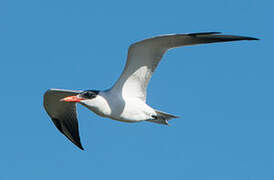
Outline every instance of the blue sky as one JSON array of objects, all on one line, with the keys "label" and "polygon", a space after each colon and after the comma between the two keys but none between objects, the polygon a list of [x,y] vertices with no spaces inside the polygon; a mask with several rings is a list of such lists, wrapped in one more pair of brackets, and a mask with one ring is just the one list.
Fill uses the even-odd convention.
[{"label": "blue sky", "polygon": [[[32,180],[65,179],[69,180],[82,179],[141,179],[236,180],[274,179],[274,161],[273,128],[274,124],[273,105],[274,100],[273,69],[273,30],[274,2],[266,0],[257,1],[253,0],[167,1],[74,1],[50,0],[44,1],[32,0],[21,1],[20,0],[0,1],[0,26],[1,94],[1,121],[0,134],[2,147],[0,151],[0,180],[28,179]],[[160,34],[177,33],[206,32],[219,31],[227,34],[244,35],[260,38],[260,41],[233,42],[180,48],[169,51],[164,57],[152,79],[148,91],[148,104],[158,109],[178,115],[182,117],[171,121],[169,127],[149,123],[127,124],[99,117],[78,105],[80,132],[82,143],[87,151],[81,151],[58,132],[43,109],[42,102],[43,93],[49,88],[82,89],[105,89],[110,87],[119,76],[124,66],[128,47],[133,42]]]}]

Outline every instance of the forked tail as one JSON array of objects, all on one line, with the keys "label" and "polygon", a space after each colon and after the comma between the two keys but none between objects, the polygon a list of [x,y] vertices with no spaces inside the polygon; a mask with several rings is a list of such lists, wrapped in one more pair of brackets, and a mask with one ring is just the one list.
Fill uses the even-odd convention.
[{"label": "forked tail", "polygon": [[179,118],[180,117],[170,114],[160,111],[156,110],[154,111],[158,114],[152,118],[154,119],[152,119],[147,121],[156,123],[161,124],[168,125],[168,120],[175,118]]}]

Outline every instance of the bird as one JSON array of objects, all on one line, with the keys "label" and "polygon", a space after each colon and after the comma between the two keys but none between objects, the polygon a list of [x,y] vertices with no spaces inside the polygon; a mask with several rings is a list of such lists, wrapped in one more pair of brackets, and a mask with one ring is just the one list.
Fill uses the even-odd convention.
[{"label": "bird", "polygon": [[258,40],[257,38],[234,35],[224,35],[219,32],[203,32],[201,33],[173,34],[161,35],[142,40],[134,43],[129,46],[126,64],[121,75],[111,88],[104,90],[77,90],[55,89],[50,89],[45,92],[43,102],[45,110],[50,117],[57,129],[73,143],[82,150],[84,150],[80,140],[77,116],[76,105],[78,103],[86,107],[97,115],[114,120],[125,122],[142,122],[146,121],[160,124],[167,125],[169,120],[175,118],[179,118],[178,116],[158,110],[149,106],[146,102],[147,94],[147,86],[158,64],[165,53],[170,49],[184,46],[231,41],[250,40]]}]

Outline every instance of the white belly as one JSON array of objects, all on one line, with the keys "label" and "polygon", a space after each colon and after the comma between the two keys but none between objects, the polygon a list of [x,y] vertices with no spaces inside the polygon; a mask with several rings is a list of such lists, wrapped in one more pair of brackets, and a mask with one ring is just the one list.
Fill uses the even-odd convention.
[{"label": "white belly", "polygon": [[119,98],[110,98],[112,99],[102,96],[99,97],[95,99],[97,100],[84,103],[80,103],[82,104],[91,110],[98,115],[120,121],[129,122],[135,122],[147,120],[151,119],[153,115],[156,115],[156,112],[149,106],[144,102],[141,100],[137,98],[129,98],[125,99]]},{"label": "white belly", "polygon": [[145,103],[141,100],[136,98],[128,98],[124,100],[112,104],[111,109],[112,113],[110,114],[109,118],[120,121],[131,122],[135,122],[147,120],[152,118],[152,115],[156,115],[155,111]]},{"label": "white belly", "polygon": [[145,103],[145,102],[138,98],[124,98],[112,96],[108,96],[105,94],[100,94],[93,100],[81,103],[82,104],[91,110],[98,115],[120,121],[129,122],[134,122],[143,121],[151,119],[153,115],[156,115],[156,113],[153,108],[152,108]]}]

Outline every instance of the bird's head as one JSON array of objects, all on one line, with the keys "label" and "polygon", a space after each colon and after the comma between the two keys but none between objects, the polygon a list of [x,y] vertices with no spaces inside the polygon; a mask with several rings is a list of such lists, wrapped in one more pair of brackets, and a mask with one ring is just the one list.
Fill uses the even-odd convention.
[{"label": "bird's head", "polygon": [[99,91],[95,90],[87,90],[85,91],[84,91],[74,96],[69,96],[62,99],[59,101],[70,102],[76,102],[85,103],[85,101],[89,101],[94,99],[99,93]]}]

